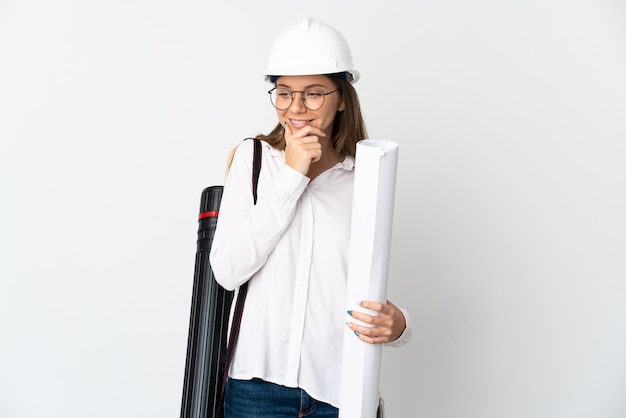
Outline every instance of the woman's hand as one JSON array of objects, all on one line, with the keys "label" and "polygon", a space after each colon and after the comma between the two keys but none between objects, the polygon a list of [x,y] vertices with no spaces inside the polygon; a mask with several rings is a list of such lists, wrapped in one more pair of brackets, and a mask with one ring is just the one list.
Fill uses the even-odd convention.
[{"label": "woman's hand", "polygon": [[308,125],[299,130],[294,133],[288,123],[284,121],[286,146],[285,151],[285,163],[297,171],[306,176],[309,171],[311,163],[319,161],[322,155],[322,146],[319,141],[319,137],[325,137],[326,135],[321,129]]},{"label": "woman's hand", "polygon": [[373,344],[386,343],[394,341],[400,337],[406,328],[406,320],[402,312],[399,308],[389,301],[385,305],[379,302],[369,301],[363,301],[358,304],[364,308],[378,312],[377,316],[370,315],[359,311],[347,311],[353,318],[374,326],[365,326],[352,322],[348,322],[347,326],[354,331],[358,338],[365,342]]}]

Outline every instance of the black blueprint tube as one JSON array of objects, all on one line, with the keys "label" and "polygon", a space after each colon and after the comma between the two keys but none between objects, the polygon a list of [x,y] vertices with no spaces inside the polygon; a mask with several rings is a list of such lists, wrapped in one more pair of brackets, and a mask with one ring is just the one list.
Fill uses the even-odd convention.
[{"label": "black blueprint tube", "polygon": [[201,418],[212,417],[218,408],[221,394],[226,349],[229,314],[234,292],[225,290],[216,281],[209,260],[209,255],[216,227],[223,186],[212,186],[203,190],[201,199],[196,258],[186,360],[181,413],[181,418]]}]

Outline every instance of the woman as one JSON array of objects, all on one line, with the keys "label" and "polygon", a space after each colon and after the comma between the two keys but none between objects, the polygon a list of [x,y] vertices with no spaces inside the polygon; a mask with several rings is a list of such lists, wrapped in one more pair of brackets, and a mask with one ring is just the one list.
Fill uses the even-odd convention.
[{"label": "woman", "polygon": [[279,121],[270,135],[259,135],[263,148],[257,203],[253,204],[251,178],[253,151],[253,141],[245,141],[237,148],[225,184],[218,225],[212,246],[210,261],[217,280],[225,289],[235,289],[250,280],[239,336],[226,388],[225,417],[337,417],[344,326],[348,326],[365,343],[400,345],[408,341],[407,314],[389,302],[361,301],[361,306],[378,312],[376,317],[354,311],[353,318],[372,325],[368,327],[345,321],[345,302],[356,141],[367,137],[357,95],[352,85],[360,76],[353,66],[350,50],[343,36],[335,29],[323,23],[309,19],[288,28],[279,35],[272,49],[265,78],[275,85],[269,92]]}]

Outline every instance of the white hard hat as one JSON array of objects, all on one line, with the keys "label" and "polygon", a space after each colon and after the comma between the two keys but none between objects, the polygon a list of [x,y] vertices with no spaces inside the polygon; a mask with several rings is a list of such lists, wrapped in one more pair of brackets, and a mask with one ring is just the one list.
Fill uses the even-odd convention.
[{"label": "white hard hat", "polygon": [[286,28],[278,35],[272,47],[265,73],[265,80],[273,82],[277,76],[296,75],[340,74],[346,78],[349,82],[354,83],[359,79],[360,74],[354,67],[349,46],[346,40],[338,30],[322,22],[309,18]]}]

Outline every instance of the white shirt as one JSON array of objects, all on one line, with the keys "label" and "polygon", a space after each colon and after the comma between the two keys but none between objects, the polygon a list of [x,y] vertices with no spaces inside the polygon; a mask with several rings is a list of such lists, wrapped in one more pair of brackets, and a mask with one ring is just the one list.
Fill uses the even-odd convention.
[{"label": "white shirt", "polygon": [[[345,305],[354,169],[354,158],[348,157],[312,180],[286,165],[283,152],[262,141],[263,151],[257,205],[253,205],[252,180],[253,141],[247,140],[238,147],[226,180],[210,257],[211,265],[217,281],[226,289],[234,290],[250,278],[238,342],[229,374],[234,379],[250,379],[256,377],[285,386],[302,388],[314,398],[338,407],[341,373],[342,346],[345,323]],[[407,332],[393,345],[400,345],[407,341],[411,332]]]}]

